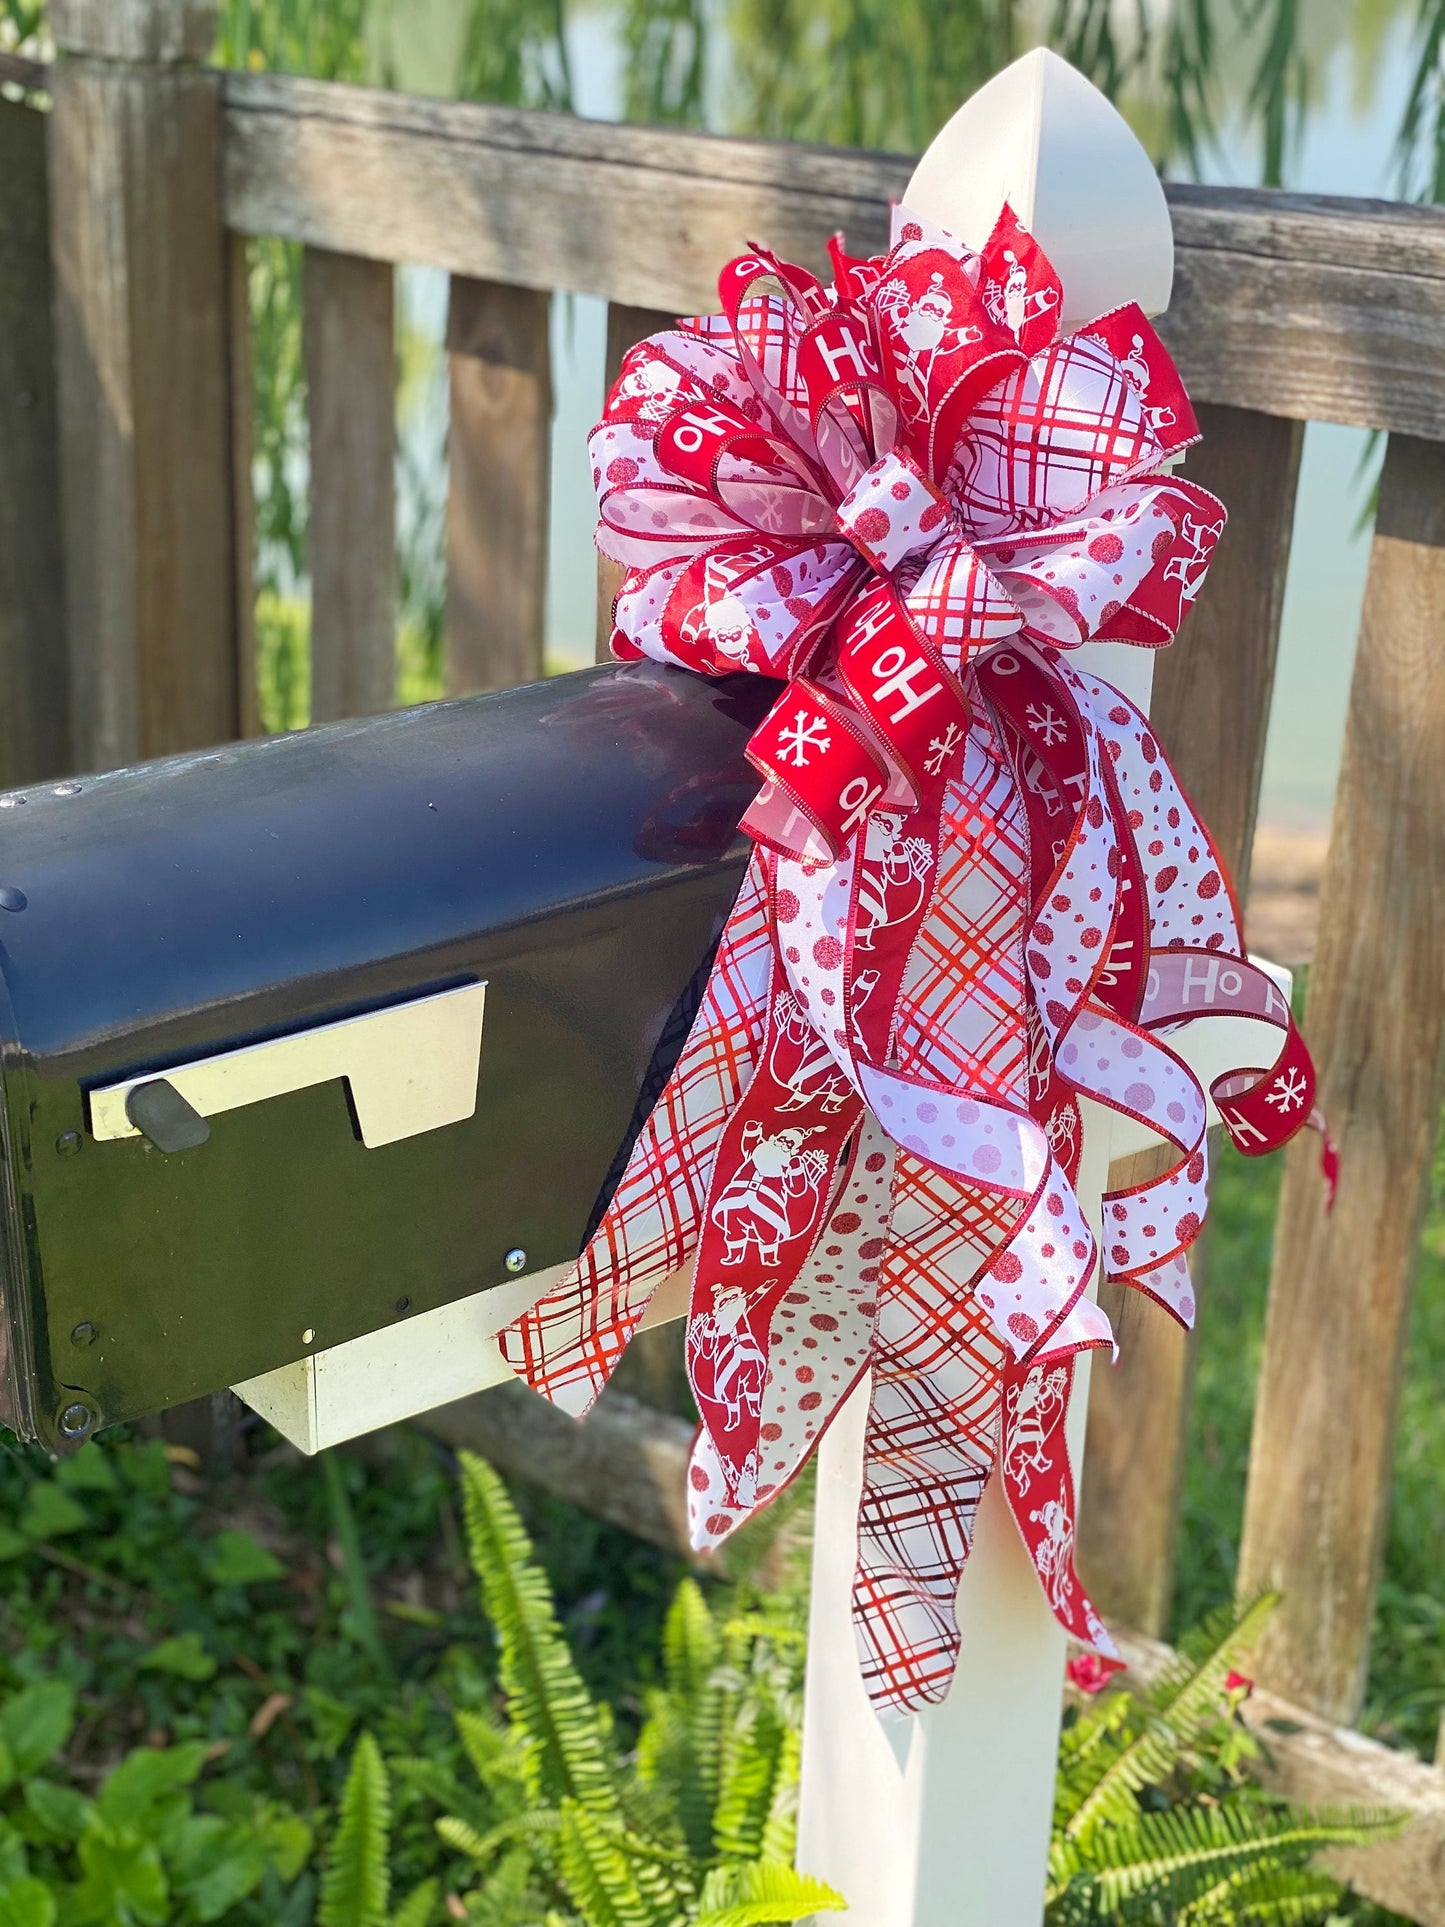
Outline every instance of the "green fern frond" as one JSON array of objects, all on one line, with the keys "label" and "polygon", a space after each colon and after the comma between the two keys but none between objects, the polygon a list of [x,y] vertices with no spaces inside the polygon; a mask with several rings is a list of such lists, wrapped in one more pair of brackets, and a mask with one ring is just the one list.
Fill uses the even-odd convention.
[{"label": "green fern frond", "polygon": [[339,1822],[322,1882],[317,1917],[321,1927],[385,1927],[390,1885],[389,1859],[390,1791],[385,1767],[374,1737],[364,1732],[358,1740],[341,1799]]},{"label": "green fern frond", "polygon": [[795,1922],[815,1913],[844,1910],[847,1902],[834,1890],[813,1877],[800,1874],[787,1862],[759,1860],[740,1864],[726,1863],[711,1870],[703,1888],[695,1927],[769,1927],[770,1923]]},{"label": "green fern frond", "polygon": [[716,1850],[720,1857],[742,1861],[756,1860],[761,1853],[763,1836],[773,1806],[782,1760],[787,1727],[774,1706],[765,1698],[742,1704],[726,1733],[713,1829]]},{"label": "green fern frond", "polygon": [[531,1743],[525,1755],[532,1798],[554,1804],[568,1799],[595,1813],[613,1815],[617,1810],[617,1795],[605,1729],[596,1705],[583,1684],[558,1625],[549,1585],[533,1558],[532,1547],[499,1477],[482,1460],[463,1452],[461,1460],[465,1517],[472,1561],[498,1642],[500,1678],[515,1736]]},{"label": "green fern frond", "polygon": [[1189,1643],[1188,1648],[1148,1690],[1132,1703],[1138,1715],[1132,1734],[1126,1717],[1106,1708],[1077,1722],[1073,1753],[1064,1783],[1066,1813],[1060,1824],[1068,1838],[1084,1839],[1100,1826],[1126,1827],[1137,1812],[1137,1796],[1143,1787],[1166,1783],[1187,1747],[1220,1715],[1227,1674],[1234,1662],[1253,1647],[1277,1599],[1265,1594],[1238,1617],[1216,1614]]},{"label": "green fern frond", "polygon": [[1279,1594],[1265,1591],[1236,1613],[1222,1606],[1181,1640],[1179,1666],[1168,1668],[1143,1696],[1152,1711],[1166,1717],[1177,1732],[1188,1733],[1215,1714],[1224,1695],[1226,1677],[1235,1664],[1253,1651],[1279,1602]]},{"label": "green fern frond", "polygon": [[484,1713],[463,1708],[454,1714],[454,1723],[465,1753],[482,1787],[502,1814],[509,1815],[523,1810],[529,1801],[529,1747]]},{"label": "green fern frond", "polygon": [[707,1691],[722,1648],[717,1624],[695,1579],[683,1578],[665,1618],[663,1633],[664,1674],[669,1691],[690,1703]]},{"label": "green fern frond", "polygon": [[589,1927],[673,1927],[679,1912],[669,1895],[655,1887],[646,1891],[616,1829],[576,1802],[569,1801],[563,1805],[558,1840],[558,1868],[569,1898]]},{"label": "green fern frond", "polygon": [[431,1927],[438,1903],[440,1891],[438,1882],[431,1877],[422,1881],[412,1892],[392,1916],[391,1927]]},{"label": "green fern frond", "polygon": [[725,1693],[717,1675],[723,1648],[718,1627],[695,1580],[683,1580],[665,1619],[663,1640],[664,1686],[647,1696],[648,1715],[638,1739],[635,1768],[640,1785],[666,1797],[668,1811],[695,1854],[702,1859],[710,1853],[719,1773]]},{"label": "green fern frond", "polygon": [[792,1864],[796,1847],[801,1755],[801,1729],[794,1724],[784,1729],[773,1781],[771,1796],[759,1843],[759,1857],[762,1862]]},{"label": "green fern frond", "polygon": [[[440,1762],[409,1756],[387,1758],[387,1765],[392,1784],[405,1795],[418,1796],[423,1803],[445,1814],[454,1815],[483,1831],[508,1811],[503,1804],[469,1781],[465,1783]],[[525,1807],[527,1796],[523,1788],[515,1803],[516,1808]]]},{"label": "green fern frond", "polygon": [[[1252,1801],[1240,1806],[1191,1806],[1138,1815],[1129,1825],[1104,1825],[1092,1831],[1086,1842],[1056,1838],[1051,1856],[1049,1901],[1070,1901],[1065,1916],[1112,1921],[1132,1917],[1129,1904],[1148,1901],[1149,1911],[1143,1918],[1163,1916],[1200,1927],[1214,1917],[1209,1912],[1189,1913],[1217,1894],[1254,1890],[1267,1899],[1272,1878],[1307,1866],[1325,1848],[1364,1844],[1399,1824],[1390,1816],[1363,1814],[1301,1814],[1281,1805]],[[1255,1916],[1235,1902],[1219,1918],[1230,1922]]]},{"label": "green fern frond", "polygon": [[443,1816],[434,1823],[438,1837],[454,1851],[482,1866],[491,1856],[489,1844],[496,1830],[481,1831],[470,1823],[455,1816]]},{"label": "green fern frond", "polygon": [[393,1781],[443,1807],[452,1807],[465,1798],[467,1790],[448,1769],[437,1761],[412,1755],[390,1757],[387,1762],[389,1773]]},{"label": "green fern frond", "polygon": [[464,1900],[469,1927],[535,1927],[540,1918],[559,1921],[560,1927],[566,1927],[559,1916],[546,1911],[546,1901],[539,1896],[534,1859],[525,1848],[514,1848],[502,1858],[488,1877],[484,1886],[473,1891]]},{"label": "green fern frond", "polygon": [[444,1843],[479,1866],[486,1866],[505,1848],[513,1847],[521,1841],[536,1846],[557,1833],[561,1817],[553,1810],[535,1809],[526,1813],[512,1817],[490,1828],[480,1829],[455,1816],[444,1816],[435,1821],[435,1830]]},{"label": "green fern frond", "polygon": [[1249,1927],[1317,1927],[1342,1900],[1341,1883],[1318,1868],[1263,1867],[1251,1869],[1245,1877],[1226,1880],[1180,1912],[1177,1918],[1178,1927],[1234,1927],[1238,1921],[1249,1921]]}]

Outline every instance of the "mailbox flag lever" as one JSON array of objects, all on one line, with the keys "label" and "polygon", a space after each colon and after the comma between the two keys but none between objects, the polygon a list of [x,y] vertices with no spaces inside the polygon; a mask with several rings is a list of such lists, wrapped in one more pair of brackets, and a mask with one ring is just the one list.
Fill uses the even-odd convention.
[{"label": "mailbox flag lever", "polygon": [[133,1087],[126,1098],[125,1113],[130,1122],[162,1153],[172,1153],[198,1147],[210,1137],[210,1125],[167,1079],[154,1078]]},{"label": "mailbox flag lever", "polygon": [[486,984],[473,983],[93,1089],[90,1096],[92,1134],[101,1142],[144,1135],[164,1151],[190,1148],[210,1135],[205,1119],[266,1099],[337,1079],[347,1080],[364,1145],[375,1148],[470,1118],[475,1112]]}]

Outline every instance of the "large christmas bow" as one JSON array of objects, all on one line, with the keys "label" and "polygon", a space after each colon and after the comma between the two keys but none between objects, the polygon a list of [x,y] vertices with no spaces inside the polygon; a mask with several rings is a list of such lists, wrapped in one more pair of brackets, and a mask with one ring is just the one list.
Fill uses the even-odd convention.
[{"label": "large christmas bow", "polygon": [[1273,1028],[1266,1061],[1213,1079],[1213,1106],[1243,1151],[1273,1149],[1312,1113],[1313,1069],[1280,992],[1244,955],[1238,911],[1220,859],[1139,709],[1068,655],[1091,639],[1163,646],[1196,595],[1225,518],[1218,501],[1168,469],[1198,431],[1177,373],[1142,311],[1128,306],[1061,337],[1061,285],[1041,250],[1007,209],[981,254],[899,209],[888,254],[858,261],[835,249],[832,285],[758,250],[722,272],[722,315],[686,321],[629,353],[591,443],[603,550],[629,569],[615,607],[614,649],[716,674],[747,670],[788,681],[749,749],[765,781],[744,822],[757,845],[684,1049],[585,1252],[566,1280],[502,1335],[504,1355],[536,1388],[577,1414],[597,1396],[662,1279],[693,1260],[687,1363],[702,1423],[689,1472],[693,1543],[710,1547],[794,1476],[855,1385],[872,1372],[853,1606],[862,1673],[879,1710],[907,1710],[944,1696],[957,1655],[956,1594],[982,1489],[996,1468],[1055,1615],[1105,1656],[1114,1650],[1073,1569],[1074,1502],[1064,1431],[1075,1354],[1112,1338],[1087,1290],[1100,1254],[1076,1195],[1083,1096],[1133,1119],[1170,1151],[1163,1175],[1105,1196],[1103,1270],[1191,1322],[1187,1253],[1205,1213],[1208,1098],[1175,1046],[1182,1025],[1244,1015]]}]

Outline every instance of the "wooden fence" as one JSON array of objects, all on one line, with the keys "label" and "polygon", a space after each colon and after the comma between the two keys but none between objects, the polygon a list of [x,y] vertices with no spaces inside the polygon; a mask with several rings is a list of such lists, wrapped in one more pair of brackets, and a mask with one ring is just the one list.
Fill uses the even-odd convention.
[{"label": "wooden fence", "polygon": [[[104,767],[255,731],[247,245],[257,235],[301,242],[312,486],[313,716],[334,717],[386,706],[395,686],[393,264],[423,262],[451,273],[446,682],[453,691],[503,686],[541,674],[550,423],[549,302],[561,290],[607,299],[609,363],[669,315],[713,306],[716,267],[753,237],[810,263],[840,227],[856,249],[877,246],[911,165],[900,157],[624,127],[201,67],[210,32],[208,0],[52,0],[60,58],[44,77],[53,111],[0,103],[0,781],[13,786],[72,767]],[[1362,1700],[1395,1441],[1398,1382],[1429,1169],[1445,1085],[1445,211],[1229,189],[1171,188],[1179,270],[1164,333],[1200,406],[1206,438],[1187,470],[1226,499],[1232,519],[1201,606],[1155,676],[1156,723],[1241,882],[1246,883],[1305,420],[1357,423],[1389,436],[1306,1022],[1343,1161],[1338,1203],[1326,1218],[1310,1145],[1290,1152],[1279,1214],[1239,1581],[1285,1594],[1259,1668],[1280,1785],[1317,1798],[1387,1799],[1419,1816],[1402,1839],[1351,1861],[1362,1890],[1424,1923],[1445,1924],[1445,1775],[1350,1733]],[[1188,1347],[1166,1320],[1111,1305],[1126,1342],[1120,1371],[1094,1373],[1082,1556],[1105,1612],[1142,1635],[1158,1634],[1167,1615],[1189,1390]]]}]

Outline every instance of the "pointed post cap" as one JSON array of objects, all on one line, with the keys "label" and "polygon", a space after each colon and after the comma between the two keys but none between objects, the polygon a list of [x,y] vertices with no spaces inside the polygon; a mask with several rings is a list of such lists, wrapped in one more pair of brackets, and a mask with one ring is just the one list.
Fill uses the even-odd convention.
[{"label": "pointed post cap", "polygon": [[1173,280],[1173,232],[1162,186],[1148,155],[1119,112],[1092,83],[1051,50],[1039,49],[1020,58],[974,94],[941,129],[922,157],[904,195],[905,205],[976,249],[986,241],[1005,199],[1045,250],[1064,283],[1064,331],[1133,299],[1150,315],[1167,308]]}]

